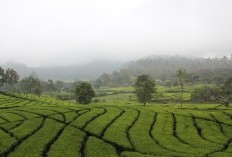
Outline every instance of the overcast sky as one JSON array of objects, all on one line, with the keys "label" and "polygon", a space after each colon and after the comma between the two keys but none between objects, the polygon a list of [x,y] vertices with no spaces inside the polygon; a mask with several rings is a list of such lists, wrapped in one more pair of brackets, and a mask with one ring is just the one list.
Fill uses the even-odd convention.
[{"label": "overcast sky", "polygon": [[225,55],[229,56],[232,52],[232,0],[0,0],[0,63],[11,61],[25,63],[30,66],[42,66],[65,65],[82,64],[97,59],[130,60],[148,55],[155,54],[184,55],[205,57],[210,56],[216,56],[220,57]]}]

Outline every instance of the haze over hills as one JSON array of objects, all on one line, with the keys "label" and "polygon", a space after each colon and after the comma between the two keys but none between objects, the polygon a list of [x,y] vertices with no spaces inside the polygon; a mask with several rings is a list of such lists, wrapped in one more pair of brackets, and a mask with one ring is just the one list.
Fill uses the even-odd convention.
[{"label": "haze over hills", "polygon": [[[228,57],[220,58],[210,58],[184,57],[179,56],[157,55],[150,55],[140,59],[128,62],[115,61],[103,60],[94,61],[90,63],[83,65],[58,66],[48,67],[29,67],[25,64],[13,63],[8,63],[1,66],[4,68],[12,68],[16,70],[19,74],[21,78],[27,76],[33,72],[35,72],[41,80],[46,80],[50,79],[55,80],[69,81],[80,80],[94,80],[98,78],[104,73],[110,74],[114,71],[119,71],[124,70],[123,73],[127,72],[126,73],[130,76],[136,76],[140,74],[150,74],[153,78],[160,79],[164,77],[169,78],[174,75],[178,68],[185,68],[189,72],[195,72],[200,73],[206,70],[225,69],[232,69],[232,59]],[[118,76],[122,74],[116,73],[113,74]]]},{"label": "haze over hills", "polygon": [[99,61],[94,61],[90,63],[83,65],[77,65],[63,66],[43,67],[29,67],[25,64],[21,63],[17,63],[9,62],[1,66],[5,69],[8,68],[12,68],[16,70],[19,74],[21,78],[25,77],[29,75],[34,72],[38,75],[38,77],[44,80],[52,79],[53,80],[71,81],[76,80],[91,80],[95,79],[101,75],[103,73],[109,73],[115,70],[117,70],[121,68],[121,66],[125,63],[118,61],[117,63],[116,61],[98,60]]}]

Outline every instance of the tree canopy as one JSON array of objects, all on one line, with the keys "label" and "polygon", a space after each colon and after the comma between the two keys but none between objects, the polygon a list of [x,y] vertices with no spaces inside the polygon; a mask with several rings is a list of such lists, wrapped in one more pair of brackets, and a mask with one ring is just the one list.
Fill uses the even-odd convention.
[{"label": "tree canopy", "polygon": [[3,85],[4,81],[4,74],[5,76],[4,68],[3,70],[0,66],[0,86]]},{"label": "tree canopy", "polygon": [[214,101],[218,102],[220,100],[221,94],[221,89],[219,87],[215,86],[205,86],[207,85],[193,89],[192,94],[191,92],[191,97],[192,101],[197,102],[216,102]]},{"label": "tree canopy", "polygon": [[138,75],[135,85],[135,92],[139,102],[143,103],[144,105],[145,106],[147,102],[151,101],[152,97],[152,93],[156,92],[155,91],[155,83],[150,76],[146,75],[140,75],[139,77]]},{"label": "tree canopy", "polygon": [[227,96],[232,95],[232,77],[230,78],[229,79],[225,81],[225,83],[223,87],[224,91],[224,94]]},{"label": "tree canopy", "polygon": [[94,97],[95,95],[95,93],[90,83],[86,82],[79,82],[75,89],[76,101],[80,103],[81,104],[87,104],[91,103],[93,95]]},{"label": "tree canopy", "polygon": [[40,96],[42,92],[42,87],[40,81],[36,75],[35,74],[31,74],[31,75],[27,77],[22,79],[19,84],[20,88],[21,91],[26,94],[30,93],[31,94],[35,94]]},{"label": "tree canopy", "polygon": [[9,67],[6,71],[0,67],[0,86],[2,86],[6,84],[9,85],[9,89],[11,90],[13,89],[13,85],[17,83],[18,83],[19,77],[18,73],[13,69],[9,69]]}]

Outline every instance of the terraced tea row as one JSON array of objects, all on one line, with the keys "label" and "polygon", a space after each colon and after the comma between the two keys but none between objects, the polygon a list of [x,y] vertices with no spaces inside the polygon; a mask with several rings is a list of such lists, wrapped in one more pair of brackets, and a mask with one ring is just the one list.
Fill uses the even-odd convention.
[{"label": "terraced tea row", "polygon": [[121,104],[109,105],[103,105],[99,104],[91,105],[64,105],[60,104],[54,105],[54,101],[50,104],[43,101],[34,101],[16,98],[12,98],[8,96],[0,95],[0,156],[79,156],[83,157],[88,156],[158,156],[232,156],[232,108],[228,106],[227,110],[216,109],[212,111],[208,110],[203,112],[194,109],[189,109],[183,110],[170,107],[169,108],[159,105],[146,108],[135,105],[125,105]]}]

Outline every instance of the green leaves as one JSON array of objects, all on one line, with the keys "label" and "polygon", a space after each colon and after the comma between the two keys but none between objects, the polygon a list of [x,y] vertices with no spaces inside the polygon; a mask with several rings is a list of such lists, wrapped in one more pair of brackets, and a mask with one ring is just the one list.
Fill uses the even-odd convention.
[{"label": "green leaves", "polygon": [[5,72],[0,66],[0,85],[3,85],[3,83],[6,83],[12,86],[18,82],[19,78],[19,76],[17,72],[13,69],[9,69],[9,67]]},{"label": "green leaves", "polygon": [[35,73],[31,74],[30,76],[26,77],[20,81],[19,85],[21,90],[25,93],[35,94],[39,96],[41,95],[42,91],[42,87],[40,81],[36,75]]},{"label": "green leaves", "polygon": [[135,92],[139,102],[143,103],[145,107],[146,102],[149,102],[152,98],[152,93],[156,92],[155,91],[155,84],[151,77],[147,75],[140,75],[140,77],[139,75],[135,84]]},{"label": "green leaves", "polygon": [[5,73],[4,72],[4,68],[3,70],[0,66],[0,87],[4,82],[4,77]]},{"label": "green leaves", "polygon": [[95,93],[90,83],[86,82],[80,82],[76,87],[75,91],[77,103],[78,101],[81,104],[87,104],[91,103],[93,95],[94,97],[95,95]]},{"label": "green leaves", "polygon": [[219,87],[215,86],[203,86],[199,88],[195,88],[192,93],[191,96],[192,100],[195,101],[201,102],[202,101],[210,101],[214,102],[219,100],[221,96],[221,89]]},{"label": "green leaves", "polygon": [[6,83],[10,84],[11,85],[16,84],[17,83],[19,79],[19,75],[18,74],[15,70],[11,69],[8,68],[5,73]]},{"label": "green leaves", "polygon": [[224,94],[227,96],[232,95],[232,77],[227,80],[226,81],[223,87]]}]

